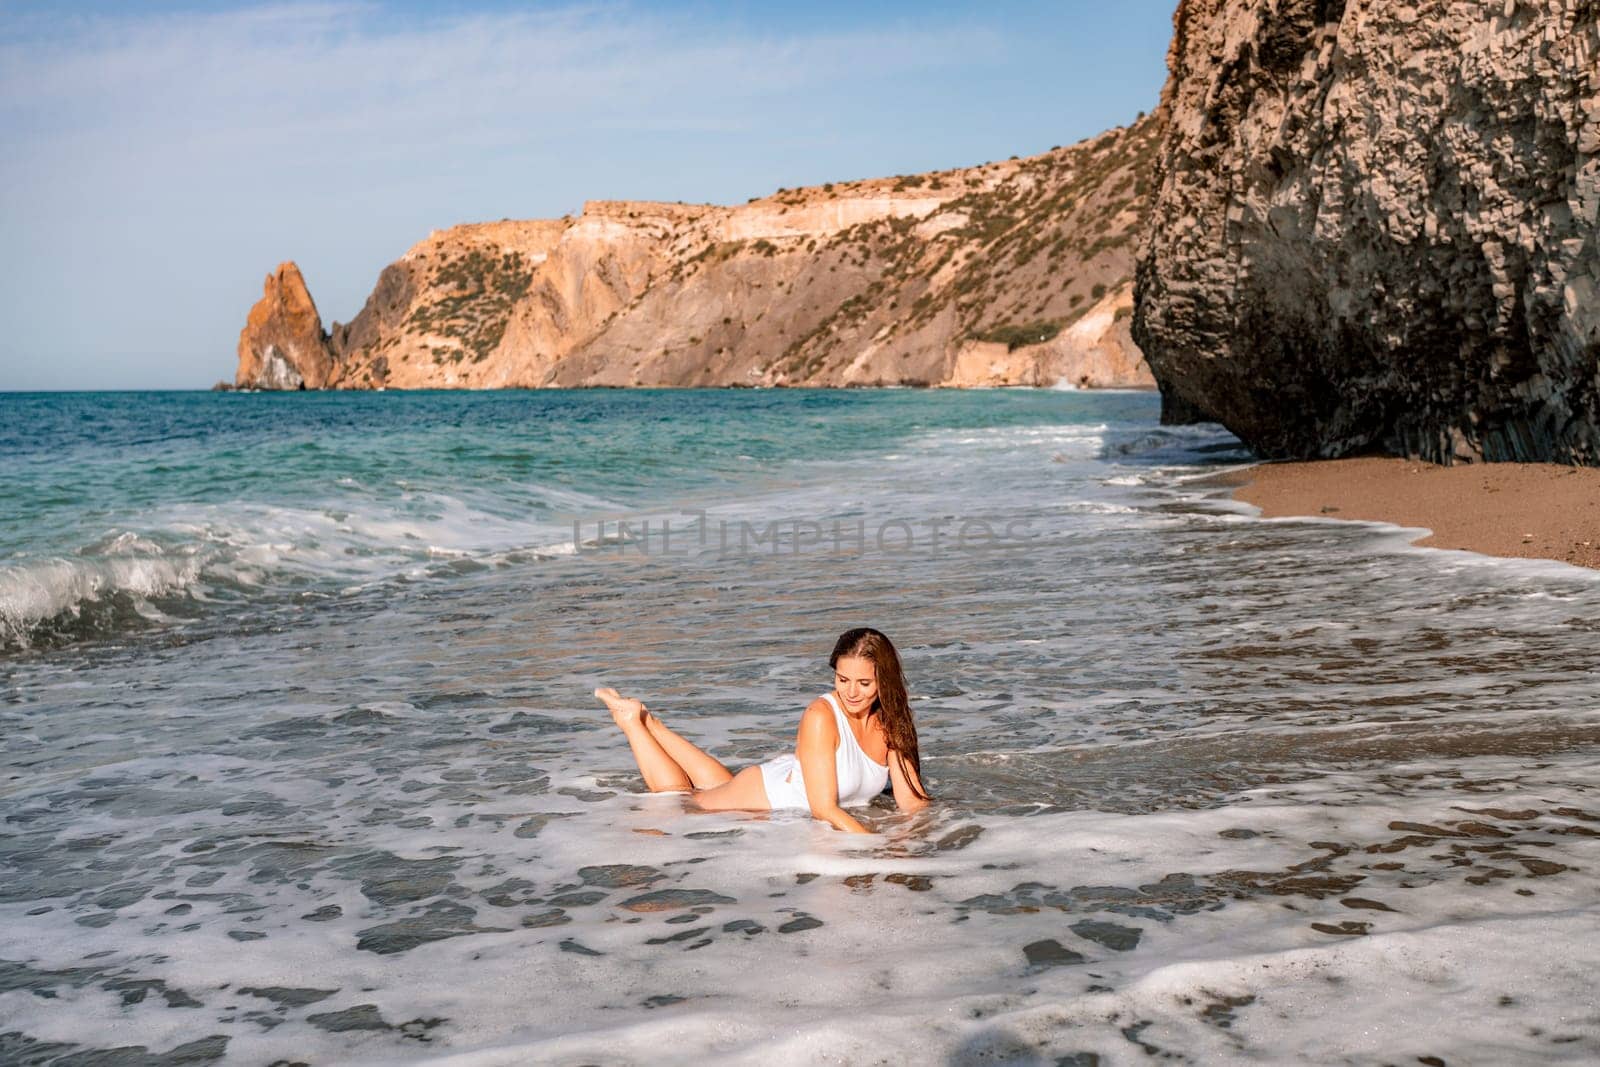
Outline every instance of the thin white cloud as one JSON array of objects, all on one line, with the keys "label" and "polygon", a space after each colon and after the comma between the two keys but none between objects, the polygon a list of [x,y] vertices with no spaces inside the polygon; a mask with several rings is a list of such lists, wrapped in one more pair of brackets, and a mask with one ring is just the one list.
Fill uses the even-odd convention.
[{"label": "thin white cloud", "polygon": [[382,155],[462,144],[507,144],[589,128],[730,132],[747,128],[767,110],[791,110],[797,96],[859,78],[864,69],[883,79],[901,71],[960,65],[997,44],[992,34],[962,26],[774,37],[715,34],[693,20],[613,7],[575,7],[536,13],[477,14],[425,21],[402,20],[371,4],[289,4],[202,15],[124,16],[74,20],[43,36],[0,25],[0,124],[11,143],[44,162],[61,150],[78,162],[95,153],[330,151]]}]

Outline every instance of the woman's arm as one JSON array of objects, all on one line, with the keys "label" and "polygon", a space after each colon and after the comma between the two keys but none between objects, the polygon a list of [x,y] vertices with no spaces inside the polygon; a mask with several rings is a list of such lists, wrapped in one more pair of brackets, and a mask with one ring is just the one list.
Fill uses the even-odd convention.
[{"label": "woman's arm", "polygon": [[890,779],[897,807],[903,812],[913,812],[928,806],[929,801],[918,795],[919,790],[923,795],[927,793],[916,770],[896,751],[890,749],[889,760]]},{"label": "woman's arm", "polygon": [[871,832],[839,805],[836,770],[836,751],[841,739],[830,705],[820,697],[808,707],[802,717],[797,736],[796,750],[812,815],[839,830],[863,834]]}]

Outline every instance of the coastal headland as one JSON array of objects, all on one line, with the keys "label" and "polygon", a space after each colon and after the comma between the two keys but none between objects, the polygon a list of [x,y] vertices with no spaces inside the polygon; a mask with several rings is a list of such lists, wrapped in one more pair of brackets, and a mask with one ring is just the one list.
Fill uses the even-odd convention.
[{"label": "coastal headland", "polygon": [[606,386],[1072,385],[1082,387],[1154,387],[1154,381],[1131,337],[1132,277],[1161,123],[1152,115],[1077,144],[964,169],[785,189],[734,207],[637,201],[590,201],[576,217],[464,224],[428,235],[382,272],[365,306],[351,322],[324,329],[305,281],[292,261],[271,273],[240,337],[235,386],[262,389],[484,388]]}]

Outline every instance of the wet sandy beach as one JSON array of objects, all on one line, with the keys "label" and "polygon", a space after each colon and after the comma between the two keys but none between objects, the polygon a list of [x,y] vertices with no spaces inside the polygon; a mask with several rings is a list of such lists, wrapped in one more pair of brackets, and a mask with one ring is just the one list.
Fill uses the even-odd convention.
[{"label": "wet sandy beach", "polygon": [[1306,517],[1383,522],[1433,531],[1416,543],[1428,547],[1466,550],[1499,557],[1550,559],[1590,568],[1600,567],[1600,470],[1548,464],[1479,464],[1444,467],[1413,460],[1383,457],[1365,457],[1327,461],[1270,463],[1228,476],[1241,482],[1233,497],[1261,509],[1263,518]]}]

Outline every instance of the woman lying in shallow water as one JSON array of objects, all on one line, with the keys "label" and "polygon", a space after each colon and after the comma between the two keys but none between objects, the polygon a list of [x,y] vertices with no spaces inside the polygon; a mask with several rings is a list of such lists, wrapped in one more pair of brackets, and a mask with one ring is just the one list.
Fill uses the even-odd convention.
[{"label": "woman lying in shallow water", "polygon": [[930,799],[921,782],[917,736],[898,656],[890,640],[878,630],[860,627],[842,634],[828,661],[834,672],[835,690],[812,701],[801,717],[795,751],[733,774],[723,764],[664,725],[638,700],[625,698],[609,687],[595,690],[625,734],[647,787],[654,792],[689,792],[702,810],[805,810],[839,830],[857,833],[870,832],[843,808],[867,803],[891,782],[896,803],[903,812],[924,808]]}]

